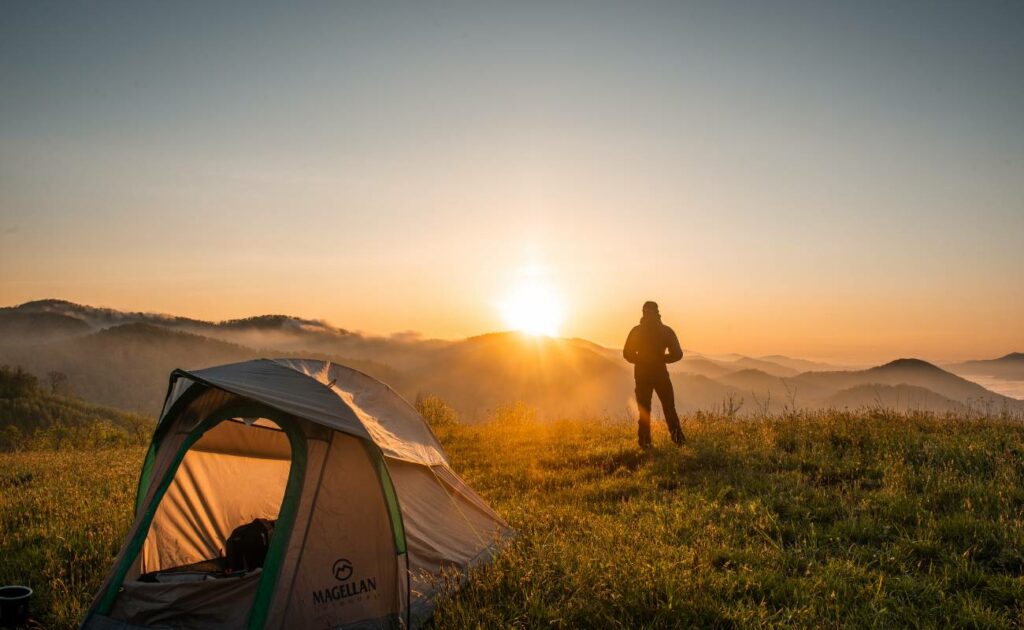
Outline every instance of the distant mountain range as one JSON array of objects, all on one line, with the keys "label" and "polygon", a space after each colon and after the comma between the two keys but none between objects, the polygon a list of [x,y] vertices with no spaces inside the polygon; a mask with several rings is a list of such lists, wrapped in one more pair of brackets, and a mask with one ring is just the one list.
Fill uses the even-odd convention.
[{"label": "distant mountain range", "polygon": [[967,378],[1001,394],[1024,400],[1024,353],[1015,352],[996,359],[967,361],[943,366],[946,370]]},{"label": "distant mountain range", "polygon": [[986,360],[973,360],[946,366],[949,370],[963,374],[974,374],[1009,380],[1024,380],[1024,353],[1015,352],[996,359]]},{"label": "distant mountain range", "polygon": [[[0,364],[20,366],[44,379],[51,371],[65,374],[70,392],[92,402],[149,414],[157,413],[162,402],[169,372],[176,367],[195,368],[267,356],[308,356],[346,364],[382,379],[410,400],[423,393],[443,397],[468,419],[482,417],[498,406],[521,400],[550,416],[577,414],[627,416],[632,408],[631,368],[616,351],[582,339],[556,339],[497,332],[457,341],[425,340],[413,336],[371,337],[316,321],[276,314],[219,322],[91,307],[58,300],[43,300],[0,309]],[[968,408],[1024,412],[1024,401],[998,394],[966,378],[972,370],[1013,380],[1024,361],[1020,352],[990,361],[971,361],[944,368],[916,359],[902,359],[865,370],[842,370],[832,365],[777,355],[761,357],[700,355],[692,352],[671,368],[679,410],[719,409],[730,400],[743,413],[799,408],[846,408],[879,407],[954,413]]]}]

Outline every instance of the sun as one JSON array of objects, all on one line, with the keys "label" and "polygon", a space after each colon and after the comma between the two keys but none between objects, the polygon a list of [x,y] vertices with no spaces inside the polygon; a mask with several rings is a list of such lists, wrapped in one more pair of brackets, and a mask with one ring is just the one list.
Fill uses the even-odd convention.
[{"label": "sun", "polygon": [[564,316],[564,311],[561,299],[551,287],[536,281],[513,288],[500,304],[500,310],[507,326],[515,330],[532,335],[558,336]]}]

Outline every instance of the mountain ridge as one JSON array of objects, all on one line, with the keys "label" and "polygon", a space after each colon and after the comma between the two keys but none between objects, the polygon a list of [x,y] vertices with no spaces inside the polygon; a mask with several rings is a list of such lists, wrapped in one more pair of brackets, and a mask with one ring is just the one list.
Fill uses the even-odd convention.
[{"label": "mountain ridge", "polygon": [[[369,337],[317,320],[270,314],[213,323],[167,315],[127,313],[57,300],[41,300],[14,307],[0,308],[0,364],[20,365],[40,376],[53,372],[64,372],[74,392],[93,402],[154,414],[162,400],[168,372],[176,367],[193,368],[270,356],[307,356],[349,364],[385,381],[409,399],[427,393],[442,396],[468,418],[481,417],[497,406],[521,400],[553,416],[575,414],[629,416],[632,403],[631,368],[617,351],[580,338],[535,337],[510,331],[486,333],[456,341],[424,340],[417,337]],[[1006,397],[921,359],[903,358],[864,370],[822,370],[830,365],[777,355],[758,358],[735,355],[716,359],[690,352],[683,361],[670,366],[680,412],[719,408],[730,399],[746,413],[795,407],[813,409],[834,404],[870,407],[880,400],[903,402],[911,399],[932,410],[953,410],[982,405],[1024,410],[1024,402]],[[801,373],[783,362],[815,368]]]}]

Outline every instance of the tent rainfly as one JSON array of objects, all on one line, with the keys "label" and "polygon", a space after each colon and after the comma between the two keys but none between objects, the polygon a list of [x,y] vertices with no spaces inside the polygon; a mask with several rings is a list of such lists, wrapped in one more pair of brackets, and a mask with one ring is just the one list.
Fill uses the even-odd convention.
[{"label": "tent rainfly", "polygon": [[[389,387],[358,371],[329,362],[293,359],[262,359],[188,372],[176,369],[140,476],[134,524],[82,625],[87,630],[162,628],[417,628],[428,618],[443,580],[489,558],[512,532],[504,521],[451,470],[446,454],[422,417]],[[254,527],[263,533],[253,544]]]}]

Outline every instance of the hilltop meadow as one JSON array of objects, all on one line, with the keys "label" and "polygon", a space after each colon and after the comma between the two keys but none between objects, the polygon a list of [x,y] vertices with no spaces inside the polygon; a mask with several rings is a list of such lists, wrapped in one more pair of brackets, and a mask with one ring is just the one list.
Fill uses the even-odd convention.
[{"label": "hilltop meadow", "polygon": [[[519,533],[492,564],[475,571],[463,589],[451,589],[440,602],[432,623],[435,628],[552,627],[954,627],[1007,628],[1024,626],[1024,427],[1019,418],[897,414],[881,411],[767,414],[743,420],[701,412],[683,418],[689,442],[682,450],[671,446],[662,426],[657,427],[654,450],[637,450],[633,425],[600,419],[540,421],[535,409],[520,404],[498,408],[485,423],[467,425],[440,399],[426,397],[417,402],[438,433],[456,469]],[[142,446],[107,446],[101,443],[91,448],[8,452],[0,460],[0,583],[28,583],[36,590],[33,615],[40,628],[70,628],[78,623],[129,527]]]}]

